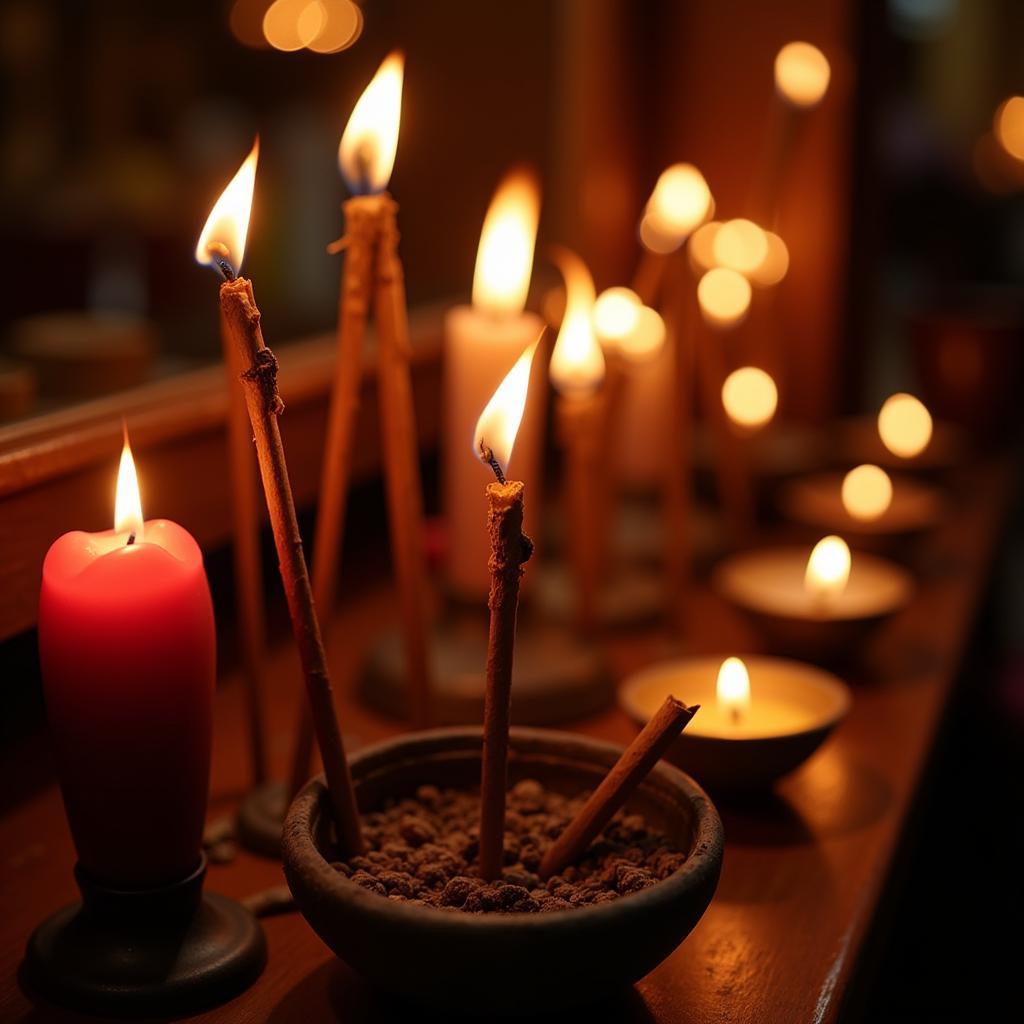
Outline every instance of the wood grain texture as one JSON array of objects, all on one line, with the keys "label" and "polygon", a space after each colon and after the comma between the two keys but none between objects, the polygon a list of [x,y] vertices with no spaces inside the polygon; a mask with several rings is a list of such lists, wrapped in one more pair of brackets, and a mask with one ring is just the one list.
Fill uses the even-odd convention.
[{"label": "wood grain texture", "polygon": [[[893,860],[955,679],[993,557],[1012,482],[1008,466],[982,466],[965,471],[952,482],[961,499],[951,519],[928,538],[922,553],[923,585],[913,604],[876,634],[864,654],[873,671],[852,679],[855,704],[834,737],[804,767],[778,786],[774,796],[743,805],[720,805],[727,839],[722,879],[713,904],[688,940],[634,989],[579,1018],[679,1024],[830,1022],[836,1020]],[[51,785],[9,805],[0,823],[0,907],[0,1019],[18,1024],[82,1019],[35,1009],[15,985],[15,973],[30,929],[50,910],[76,896],[71,873],[73,856],[57,790]],[[251,990],[224,1008],[192,1018],[204,1024],[312,1021],[408,1021],[411,1013],[370,993],[344,965],[333,958],[300,917],[285,915],[264,922],[271,952],[267,970]],[[332,665],[352,742],[370,742],[395,733],[396,724],[373,715],[350,698],[352,677],[378,625],[390,617],[395,595],[383,587],[351,595],[333,622]],[[225,680],[216,707],[212,817],[232,809],[249,780],[244,750],[242,686],[237,678]],[[696,653],[757,649],[744,621],[710,593],[695,587],[685,619],[692,624],[688,649]],[[293,703],[292,651],[285,647],[270,652],[269,749],[282,765],[287,753]],[[280,866],[243,853],[233,865],[211,867],[208,887],[238,897],[281,882]],[[665,654],[667,635],[654,630],[616,638],[607,645],[617,671],[626,674]],[[48,771],[47,749],[37,741],[9,752],[0,767],[6,779]],[[627,744],[636,732],[620,711],[612,710],[577,725],[586,734]]]}]

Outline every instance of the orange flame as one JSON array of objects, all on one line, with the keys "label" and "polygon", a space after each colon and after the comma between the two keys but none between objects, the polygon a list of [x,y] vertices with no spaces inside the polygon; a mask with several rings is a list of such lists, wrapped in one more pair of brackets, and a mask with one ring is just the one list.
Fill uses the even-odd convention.
[{"label": "orange flame", "polygon": [[649,232],[674,240],[677,248],[683,239],[712,214],[713,202],[710,190],[701,172],[691,164],[681,163],[670,166],[661,174],[648,202],[643,220]]},{"label": "orange flame", "polygon": [[823,600],[836,597],[845,590],[851,569],[851,555],[849,547],[843,539],[833,534],[819,541],[813,549],[809,558],[805,574],[805,587],[810,593]]},{"label": "orange flame", "polygon": [[249,154],[214,205],[200,234],[195,253],[196,260],[201,264],[216,267],[229,278],[239,275],[244,254],[249,225],[259,151],[259,141],[257,137]]},{"label": "orange flame", "polygon": [[781,97],[792,106],[805,109],[813,107],[819,103],[827,91],[831,74],[828,60],[818,48],[807,42],[791,42],[782,47],[776,56],[774,72],[776,88]]},{"label": "orange flame", "polygon": [[927,408],[918,398],[906,393],[898,393],[889,397],[882,406],[878,418],[878,429],[881,440],[891,453],[902,458],[912,458],[923,452],[930,442],[933,430],[932,418]]},{"label": "orange flame", "polygon": [[509,173],[501,183],[493,198],[483,225],[478,252],[473,285],[473,305],[495,315],[509,315],[522,312],[529,289],[539,214],[540,192],[536,176],[532,171],[520,168]]},{"label": "orange flame", "polygon": [[841,501],[846,512],[853,518],[863,521],[872,521],[881,517],[890,507],[893,496],[893,487],[891,479],[883,469],[875,465],[863,464],[850,470],[843,479],[841,487]]},{"label": "orange flame", "polygon": [[396,155],[400,123],[404,67],[404,55],[396,50],[386,58],[354,107],[339,145],[339,165],[348,188],[354,194],[376,193],[385,190],[389,183]]},{"label": "orange flame", "polygon": [[575,253],[560,247],[553,256],[564,277],[566,289],[566,302],[565,311],[550,363],[550,375],[555,386],[561,393],[594,391],[604,378],[605,360],[594,330],[592,316],[596,298],[593,280],[585,264]]},{"label": "orange flame", "polygon": [[720,667],[716,683],[716,698],[719,705],[730,713],[734,721],[739,719],[743,713],[748,710],[751,702],[749,672],[743,660],[737,657],[730,657],[725,659]]},{"label": "orange flame", "polygon": [[777,409],[778,393],[774,380],[768,373],[758,367],[746,366],[738,369],[729,374],[722,386],[722,400],[726,413],[733,422],[742,427],[753,430],[763,427],[772,419]]},{"label": "orange flame", "polygon": [[506,473],[525,408],[533,359],[540,340],[539,336],[521,355],[497,388],[478,419],[474,433],[472,450],[475,457],[486,459],[485,452],[489,452]]},{"label": "orange flame", "polygon": [[127,428],[125,426],[123,445],[120,462],[116,489],[114,523],[115,531],[127,533],[134,536],[134,542],[142,542],[144,534],[144,522],[137,473],[128,438]]}]

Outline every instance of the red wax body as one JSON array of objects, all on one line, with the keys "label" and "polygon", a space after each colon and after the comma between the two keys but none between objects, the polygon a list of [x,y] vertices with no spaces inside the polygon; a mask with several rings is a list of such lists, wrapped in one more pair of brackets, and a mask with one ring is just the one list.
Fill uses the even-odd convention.
[{"label": "red wax body", "polygon": [[142,541],[128,545],[126,532],[66,533],[53,544],[44,561],[39,620],[39,643],[46,701],[66,811],[81,866],[100,881],[126,887],[160,885],[188,875],[198,864],[208,791],[215,675],[215,631],[212,605],[199,547],[189,533],[172,521],[146,521]]}]

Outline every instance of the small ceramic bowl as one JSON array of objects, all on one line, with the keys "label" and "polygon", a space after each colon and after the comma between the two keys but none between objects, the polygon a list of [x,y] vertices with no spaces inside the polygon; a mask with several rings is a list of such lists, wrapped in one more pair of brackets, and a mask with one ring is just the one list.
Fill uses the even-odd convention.
[{"label": "small ceramic bowl", "polygon": [[673,694],[688,704],[699,703],[702,708],[672,746],[668,758],[714,792],[763,789],[799,766],[815,752],[847,714],[851,702],[848,687],[834,675],[802,662],[754,655],[742,655],[750,675],[751,709],[743,728],[734,728],[716,712],[716,683],[723,656],[685,658],[651,666],[626,679],[619,691],[619,704],[636,724],[642,727],[666,695]]},{"label": "small ceramic bowl", "polygon": [[773,654],[830,662],[848,655],[880,621],[904,607],[914,594],[914,580],[905,569],[885,559],[860,551],[853,552],[848,586],[834,600],[814,601],[805,593],[804,580],[810,547],[803,546],[756,549],[739,553],[720,562],[710,579],[715,590],[746,614]]},{"label": "small ceramic bowl", "polygon": [[[370,983],[391,993],[453,1012],[486,1009],[489,1015],[521,1013],[592,1001],[602,993],[636,982],[668,956],[696,925],[714,894],[721,866],[724,839],[719,815],[703,790],[685,774],[663,761],[655,767],[627,805],[689,854],[680,870],[650,888],[606,904],[541,914],[467,914],[393,902],[362,888],[331,868],[329,805],[322,777],[312,780],[297,796],[286,817],[283,841],[284,871],[301,913],[327,945]],[[360,808],[371,809],[388,797],[408,796],[422,783],[473,790],[479,786],[482,734],[479,728],[456,728],[410,734],[356,753],[350,762]],[[622,753],[621,747],[571,734],[542,730],[512,729],[510,739],[509,785],[528,777],[567,794],[595,787]]]}]

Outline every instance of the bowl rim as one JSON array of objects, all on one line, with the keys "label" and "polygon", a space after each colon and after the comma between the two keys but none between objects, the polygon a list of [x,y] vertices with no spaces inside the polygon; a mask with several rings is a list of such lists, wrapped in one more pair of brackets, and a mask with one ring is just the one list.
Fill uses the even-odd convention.
[{"label": "bowl rim", "polygon": [[[749,665],[768,661],[779,667],[794,666],[815,685],[835,699],[836,704],[831,714],[802,729],[778,734],[732,737],[684,731],[676,742],[693,743],[726,743],[742,745],[789,742],[804,737],[832,731],[846,718],[852,706],[852,694],[848,685],[838,676],[819,666],[796,659],[750,652],[736,654]],[[730,654],[696,654],[652,663],[625,679],[620,685],[617,698],[620,708],[641,728],[649,721],[635,702],[635,693],[650,676],[662,673],[673,666],[698,664],[703,662],[720,663]]]},{"label": "bowl rim", "polygon": [[905,608],[913,599],[918,589],[916,581],[910,572],[890,559],[855,548],[850,549],[858,561],[886,567],[899,581],[900,593],[887,606],[864,614],[842,614],[832,610],[817,616],[796,614],[765,607],[758,600],[749,600],[746,594],[733,587],[730,580],[730,573],[736,566],[783,554],[798,555],[805,561],[809,552],[808,545],[790,544],[770,544],[724,556],[712,569],[710,580],[712,588],[717,594],[748,612],[767,618],[796,622],[831,624],[870,622],[885,618]]},{"label": "bowl rim", "polygon": [[[705,791],[689,775],[662,759],[651,772],[687,796],[695,813],[693,846],[683,865],[668,877],[641,891],[607,903],[538,914],[514,913],[463,913],[389,900],[360,886],[333,869],[312,840],[312,822],[325,803],[326,789],[323,773],[310,780],[296,796],[287,813],[283,833],[283,856],[287,868],[299,872],[296,861],[302,860],[305,874],[312,873],[318,889],[334,891],[360,913],[389,917],[397,927],[429,928],[432,935],[476,929],[485,934],[537,929],[573,931],[579,922],[609,922],[627,917],[643,918],[652,907],[660,907],[690,890],[716,884],[724,850],[724,832],[719,814]],[[407,733],[363,748],[349,758],[357,786],[359,762],[378,759],[428,741],[454,744],[453,749],[482,740],[481,726],[443,728]],[[579,755],[598,754],[611,758],[609,768],[623,751],[623,746],[572,733],[539,728],[511,727],[510,749],[519,741],[568,745]]]}]

